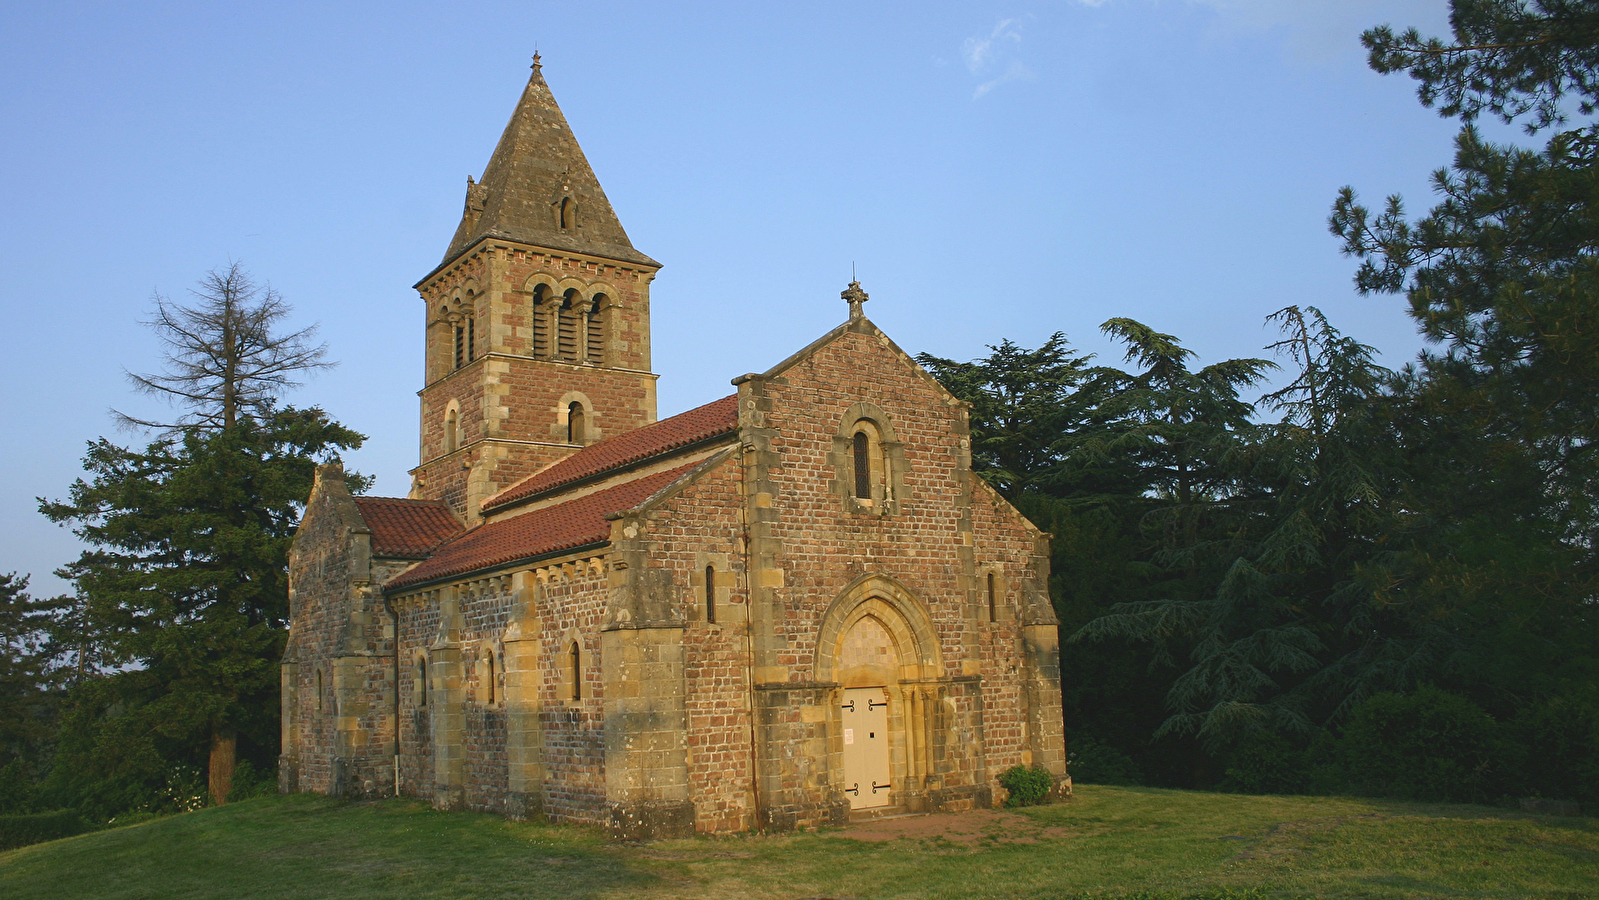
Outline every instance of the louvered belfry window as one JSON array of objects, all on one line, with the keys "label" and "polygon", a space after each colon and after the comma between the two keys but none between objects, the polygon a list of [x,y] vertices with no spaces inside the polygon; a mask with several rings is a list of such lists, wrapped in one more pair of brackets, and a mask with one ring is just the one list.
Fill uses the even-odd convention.
[{"label": "louvered belfry window", "polygon": [[546,286],[541,284],[535,288],[533,315],[533,355],[540,359],[549,357],[549,328],[550,298]]},{"label": "louvered belfry window", "polygon": [[604,301],[604,295],[598,295],[588,310],[585,359],[589,364],[598,365],[603,364],[604,323],[602,317],[602,305]]},{"label": "louvered belfry window", "polygon": [[578,312],[575,308],[577,298],[571,297],[559,306],[557,342],[558,358],[568,361],[575,361],[577,354],[577,324],[576,319]]},{"label": "louvered belfry window", "polygon": [[871,499],[871,479],[869,454],[870,450],[868,437],[863,431],[856,431],[853,437],[853,455],[855,490],[856,498],[867,500]]}]

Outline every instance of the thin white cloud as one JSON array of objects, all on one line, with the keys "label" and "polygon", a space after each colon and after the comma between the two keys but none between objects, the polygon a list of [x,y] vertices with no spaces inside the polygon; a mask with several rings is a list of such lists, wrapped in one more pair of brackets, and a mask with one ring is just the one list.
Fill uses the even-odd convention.
[{"label": "thin white cloud", "polygon": [[1036,75],[1019,61],[1013,61],[1001,75],[978,86],[974,92],[973,99],[980,98],[996,87],[1007,82],[1019,80],[1029,80]]},{"label": "thin white cloud", "polygon": [[986,37],[971,37],[964,42],[962,52],[969,70],[975,74],[987,67],[994,59],[996,55],[1001,54],[1007,49],[1007,45],[1019,45],[1021,41],[1018,19],[1009,18],[1000,20]]},{"label": "thin white cloud", "polygon": [[[962,55],[970,74],[986,79],[974,90],[973,99],[980,98],[1005,82],[1029,79],[1036,76],[1020,59],[1012,58],[1022,43],[1021,25],[1023,20],[1019,18],[1000,19],[986,35],[968,38],[962,45]],[[1085,0],[1085,2],[1104,2],[1104,0]]]}]

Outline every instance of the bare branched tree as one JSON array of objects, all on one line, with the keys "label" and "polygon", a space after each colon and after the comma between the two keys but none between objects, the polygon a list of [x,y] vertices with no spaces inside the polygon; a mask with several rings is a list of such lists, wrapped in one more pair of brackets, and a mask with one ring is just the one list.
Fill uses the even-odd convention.
[{"label": "bare branched tree", "polygon": [[326,344],[314,343],[316,325],[287,334],[277,334],[273,327],[292,310],[273,288],[256,284],[238,262],[208,272],[190,292],[198,301],[191,306],[176,303],[155,294],[155,316],[147,322],[164,344],[164,371],[156,374],[125,373],[136,389],[188,410],[174,423],[160,423],[112,410],[124,426],[168,430],[193,426],[209,431],[231,427],[241,418],[265,415],[285,390],[299,385],[298,373],[335,366],[325,358]]}]

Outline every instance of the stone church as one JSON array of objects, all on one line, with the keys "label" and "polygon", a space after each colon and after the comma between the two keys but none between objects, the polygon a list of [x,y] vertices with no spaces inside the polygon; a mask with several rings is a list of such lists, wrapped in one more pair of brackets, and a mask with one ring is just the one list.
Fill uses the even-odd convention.
[{"label": "stone church", "polygon": [[441,262],[416,284],[425,308],[425,382],[421,390],[420,458],[407,499],[352,496],[339,465],[321,466],[290,556],[291,632],[282,668],[282,790],[427,798],[433,805],[604,826],[630,839],[841,823],[860,815],[985,807],[1004,799],[997,775],[1016,764],[1043,765],[1068,794],[1060,703],[1057,627],[1048,594],[1048,539],[971,471],[967,405],[947,392],[865,316],[859,284],[844,290],[848,319],[766,371],[733,377],[729,396],[659,421],[650,354],[650,284],[661,265],[632,246],[534,61],[533,73],[479,182],[468,180],[464,214]]}]

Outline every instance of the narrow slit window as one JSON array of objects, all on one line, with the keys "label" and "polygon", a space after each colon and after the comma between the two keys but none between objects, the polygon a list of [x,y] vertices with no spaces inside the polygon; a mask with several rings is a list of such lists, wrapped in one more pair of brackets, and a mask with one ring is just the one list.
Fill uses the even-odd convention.
[{"label": "narrow slit window", "polygon": [[570,228],[570,222],[571,202],[570,198],[564,198],[560,201],[559,208],[559,227],[564,230]]},{"label": "narrow slit window", "polygon": [[860,499],[867,500],[871,499],[871,482],[869,437],[862,431],[857,431],[853,436],[853,455],[855,490],[855,496]]},{"label": "narrow slit window", "polygon": [[316,713],[321,714],[324,710],[324,680],[322,672],[319,668],[316,672]]},{"label": "narrow slit window", "polygon": [[418,708],[425,708],[428,703],[427,663],[425,657],[418,657],[415,678],[415,703]]},{"label": "narrow slit window", "polygon": [[570,646],[569,657],[571,688],[571,699],[576,700],[582,700],[582,676],[580,646],[575,640]]},{"label": "narrow slit window", "polygon": [[475,317],[470,317],[465,321],[467,322],[466,333],[466,359],[468,363],[475,359]]},{"label": "narrow slit window", "polygon": [[487,705],[493,705],[496,701],[496,671],[494,652],[490,651],[485,656],[485,696]]},{"label": "narrow slit window", "polygon": [[452,409],[447,412],[444,428],[444,453],[453,453],[459,446],[459,425],[458,414],[456,410]]},{"label": "narrow slit window", "polygon": [[459,369],[465,364],[465,329],[463,325],[457,324],[454,329],[454,352],[455,368]]},{"label": "narrow slit window", "polygon": [[706,619],[707,623],[715,624],[716,620],[715,595],[716,591],[715,578],[715,570],[713,566],[707,565],[704,572],[705,588],[705,599]]},{"label": "narrow slit window", "polygon": [[997,602],[996,575],[990,572],[987,576],[987,594],[988,616],[989,622],[997,622]]},{"label": "narrow slit window", "polygon": [[581,444],[586,440],[586,418],[585,411],[581,403],[574,402],[569,405],[568,414],[568,443]]}]

